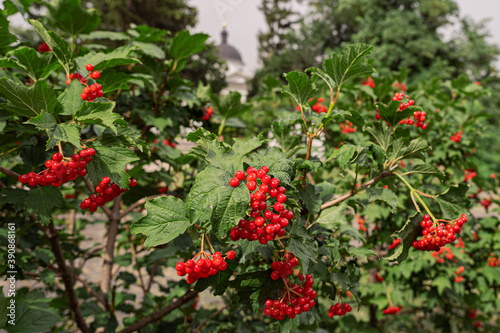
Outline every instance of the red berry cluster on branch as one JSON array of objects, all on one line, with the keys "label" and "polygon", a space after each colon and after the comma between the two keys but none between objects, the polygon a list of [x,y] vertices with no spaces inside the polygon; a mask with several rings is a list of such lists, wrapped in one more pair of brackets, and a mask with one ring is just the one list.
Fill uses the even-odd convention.
[{"label": "red berry cluster on branch", "polygon": [[87,175],[86,165],[92,161],[92,156],[95,156],[95,151],[92,147],[79,152],[79,154],[74,154],[71,159],[67,158],[67,162],[61,153],[54,153],[51,160],[46,160],[45,165],[46,169],[37,174],[33,172],[26,174],[20,175],[18,179],[21,183],[25,184],[27,183],[31,186],[47,186],[51,185],[57,187],[66,182],[76,179],[78,175],[83,176]]},{"label": "red berry cluster on branch", "polygon": [[455,130],[454,133],[451,137],[451,140],[457,143],[459,143],[460,142],[462,137],[463,131],[459,131],[458,134]]},{"label": "red berry cluster on branch", "polygon": [[406,92],[407,88],[405,84],[404,83],[396,82],[391,86],[397,90],[401,90],[402,92]]},{"label": "red berry cluster on branch", "polygon": [[367,231],[366,227],[364,226],[365,220],[361,216],[357,215],[357,222],[359,226],[360,231]]},{"label": "red berry cluster on branch", "polygon": [[283,261],[274,261],[271,265],[272,270],[273,268],[273,272],[271,273],[271,277],[273,280],[277,280],[280,278],[286,279],[289,276],[293,274],[293,268],[299,266],[299,263],[296,257],[292,255],[290,256],[289,257],[288,252],[283,259]]},{"label": "red berry cluster on branch", "polygon": [[495,257],[493,253],[490,253],[489,257],[487,258],[487,262],[490,267],[495,267],[500,265],[500,261],[499,258]]},{"label": "red berry cluster on branch", "polygon": [[[431,254],[438,262],[439,263],[444,263],[444,258],[448,259],[446,260],[451,260],[454,258],[454,254],[452,252],[450,248],[444,246],[440,248],[439,251],[432,252]],[[440,256],[443,255],[443,257]]]},{"label": "red berry cluster on branch", "polygon": [[[235,187],[240,186],[240,181],[247,180],[246,185],[250,193],[250,206],[251,210],[249,213],[250,217],[248,220],[242,219],[239,221],[238,226],[232,228],[230,234],[231,240],[236,241],[240,239],[246,239],[250,241],[254,241],[258,240],[261,244],[266,244],[278,237],[284,236],[286,232],[284,228],[288,226],[290,221],[294,218],[293,212],[286,209],[283,204],[286,202],[287,198],[285,194],[286,189],[280,185],[279,179],[266,175],[269,170],[265,165],[259,170],[249,166],[246,173],[240,170],[236,172],[235,177],[230,180],[230,186]],[[267,208],[272,206],[276,214]]]},{"label": "red berry cluster on branch", "polygon": [[75,78],[83,85],[85,85],[81,94],[80,97],[82,99],[89,102],[94,100],[95,98],[103,96],[102,86],[100,84],[96,83],[90,85],[86,84],[90,77],[95,80],[99,79],[101,74],[99,71],[93,71],[94,67],[92,64],[87,64],[86,67],[87,71],[89,72],[85,78],[79,73],[71,73],[67,75],[67,79],[66,84],[69,85]]},{"label": "red berry cluster on branch", "polygon": [[368,86],[373,89],[374,87],[375,89],[375,84],[373,78],[370,76],[368,76],[367,80],[362,82],[363,87],[364,86]]},{"label": "red berry cluster on branch", "polygon": [[[230,250],[224,258],[220,252],[216,252],[212,255],[202,251],[196,255],[191,259],[189,259],[185,262],[178,262],[176,265],[176,271],[179,276],[183,276],[187,275],[186,281],[190,284],[194,283],[201,278],[207,278],[218,273],[218,271],[224,271],[227,269],[228,265],[225,259],[232,260],[236,258],[236,251]],[[195,260],[196,257],[200,257],[196,261]]]},{"label": "red berry cluster on branch", "polygon": [[377,273],[375,273],[374,276],[377,281],[381,283],[382,281],[383,283],[384,278]]},{"label": "red berry cluster on branch", "polygon": [[470,169],[464,170],[465,176],[465,182],[467,182],[471,179],[477,177],[477,172],[473,169],[472,168]]},{"label": "red berry cluster on branch", "polygon": [[305,275],[301,274],[299,276],[300,284],[292,283],[291,285],[288,278],[284,279],[285,287],[279,299],[274,301],[269,299],[265,302],[264,314],[276,320],[284,320],[287,316],[292,319],[297,315],[299,315],[303,312],[308,312],[316,303],[314,299],[317,297],[317,292],[312,287],[314,283],[314,277],[310,274]]},{"label": "red berry cluster on branch", "polygon": [[402,306],[397,307],[393,305],[390,305],[390,306],[383,310],[383,314],[389,314],[394,315],[402,310]]},{"label": "red berry cluster on branch", "polygon": [[211,106],[207,108],[205,108],[207,109],[203,108],[204,114],[201,119],[201,120],[205,120],[205,121],[210,119],[213,114],[214,110],[213,112],[213,107]]},{"label": "red berry cluster on branch", "polygon": [[334,305],[331,305],[330,310],[329,308],[328,316],[332,318],[333,317],[336,315],[337,316],[342,316],[346,314],[347,313],[352,311],[352,307],[348,304],[346,303],[342,303],[338,302]]},{"label": "red berry cluster on branch", "polygon": [[356,131],[356,127],[354,127],[352,123],[348,121],[346,121],[345,124],[341,123],[339,123],[339,124],[341,128],[341,132],[344,133],[348,134],[349,133],[354,133]]},{"label": "red berry cluster on branch", "polygon": [[455,279],[456,284],[457,283],[461,283],[459,282],[463,281],[463,277],[462,274],[465,268],[463,267],[465,266],[460,266],[455,273],[457,275]]},{"label": "red berry cluster on branch", "polygon": [[170,147],[174,148],[178,145],[173,141],[169,141],[168,139],[164,139],[163,141],[166,146],[170,146]]},{"label": "red berry cluster on branch", "polygon": [[[327,106],[322,104],[325,100],[325,99],[320,97],[320,98],[317,99],[315,103],[311,108],[313,111],[319,114],[323,113],[327,113],[328,109],[328,107]],[[310,101],[312,100],[314,99],[310,99]]]},{"label": "red berry cluster on branch", "polygon": [[391,250],[399,245],[400,245],[401,241],[401,239],[399,238],[396,239],[395,238],[389,246],[390,251]]},{"label": "red berry cluster on branch", "polygon": [[460,233],[461,230],[468,219],[466,215],[464,213],[461,217],[446,224],[446,226],[442,223],[433,223],[429,215],[424,215],[421,225],[424,229],[422,232],[423,237],[419,240],[412,241],[412,246],[416,249],[422,251],[439,251],[440,247],[450,243],[456,240],[456,234]]},{"label": "red berry cluster on branch", "polygon": [[[95,189],[97,194],[93,194],[84,200],[83,200],[79,207],[84,210],[87,209],[91,212],[95,212],[99,206],[102,206],[111,201],[122,193],[126,191],[125,187],[124,189],[120,188],[115,182],[111,183],[111,179],[106,176],[101,181]],[[129,184],[132,188],[137,185],[137,181],[134,179],[129,179]]]}]

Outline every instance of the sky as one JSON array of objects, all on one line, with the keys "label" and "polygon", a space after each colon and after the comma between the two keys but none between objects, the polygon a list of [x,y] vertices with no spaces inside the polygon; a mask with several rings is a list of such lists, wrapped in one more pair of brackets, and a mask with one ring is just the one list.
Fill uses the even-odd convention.
[{"label": "sky", "polygon": [[[204,32],[211,36],[211,40],[219,45],[221,39],[220,34],[222,27],[222,22],[227,21],[228,37],[228,43],[239,50],[245,64],[245,72],[252,73],[259,67],[258,56],[258,42],[257,35],[259,31],[266,31],[266,25],[264,16],[258,9],[261,0],[188,0],[188,3],[198,8],[198,23],[194,30],[198,32]],[[459,7],[461,17],[466,15],[472,17],[476,22],[490,17],[491,21],[486,25],[492,37],[488,41],[500,45],[500,0],[457,0]],[[443,33],[448,36],[452,35],[451,30]]]}]

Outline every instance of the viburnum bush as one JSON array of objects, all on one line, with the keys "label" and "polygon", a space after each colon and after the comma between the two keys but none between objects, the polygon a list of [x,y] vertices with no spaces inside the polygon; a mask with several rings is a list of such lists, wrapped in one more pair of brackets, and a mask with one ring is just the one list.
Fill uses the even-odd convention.
[{"label": "viburnum bush", "polygon": [[[379,77],[367,61],[373,46],[354,43],[324,60],[322,66],[286,73],[283,78],[266,78],[266,93],[243,103],[240,94],[214,95],[208,85],[187,80],[183,74],[204,48],[207,35],[182,31],[174,35],[141,24],[123,32],[95,31],[100,17],[78,6],[52,3],[44,20],[27,20],[41,39],[24,41],[10,33],[6,14],[1,15],[0,140],[0,181],[2,273],[14,271],[18,282],[15,296],[1,295],[0,306],[3,310],[15,298],[16,310],[13,322],[3,314],[0,326],[8,332],[80,331],[85,332],[274,332],[351,331],[494,332],[499,326],[500,240],[498,217],[498,183],[494,166],[484,175],[481,156],[489,147],[477,147],[475,138],[490,129],[482,101],[490,93],[486,85],[478,85],[465,76],[449,81],[433,80],[406,86],[404,70],[389,77]],[[7,232],[15,224],[15,236]]]}]

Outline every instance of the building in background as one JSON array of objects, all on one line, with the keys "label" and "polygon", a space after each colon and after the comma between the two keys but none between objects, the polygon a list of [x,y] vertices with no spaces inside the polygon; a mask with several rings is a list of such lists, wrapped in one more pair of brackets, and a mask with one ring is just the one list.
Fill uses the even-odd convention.
[{"label": "building in background", "polygon": [[245,101],[248,94],[247,80],[250,78],[244,71],[244,64],[240,52],[234,47],[228,44],[227,40],[228,38],[228,33],[226,23],[223,23],[223,28],[221,33],[222,41],[218,46],[219,56],[226,61],[228,69],[227,68],[226,77],[227,87],[221,91],[222,94],[226,94],[230,91],[236,91],[240,93]]}]

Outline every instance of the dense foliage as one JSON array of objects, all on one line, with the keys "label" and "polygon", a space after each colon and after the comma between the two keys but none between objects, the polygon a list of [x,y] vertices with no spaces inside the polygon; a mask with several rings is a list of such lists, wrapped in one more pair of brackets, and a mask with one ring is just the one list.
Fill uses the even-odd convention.
[{"label": "dense foliage", "polygon": [[[356,43],[328,56],[321,66],[285,73],[283,86],[279,77],[267,77],[259,97],[242,103],[240,94],[215,95],[209,85],[188,80],[183,76],[206,46],[206,35],[181,31],[174,34],[141,24],[124,31],[96,30],[100,18],[77,1],[54,1],[45,19],[27,20],[40,37],[40,43],[21,42],[9,30],[9,15],[27,9],[12,0],[10,9],[0,15],[0,147],[1,263],[2,274],[17,279],[15,294],[0,295],[0,326],[8,332],[188,332],[311,332],[472,331],[493,332],[498,330],[500,237],[498,218],[488,210],[496,210],[498,180],[486,164],[478,168],[489,148],[478,145],[478,138],[491,129],[485,101],[492,92],[464,74],[453,80],[431,79],[406,86],[406,71],[372,77],[374,69],[368,60],[377,49],[368,44]],[[215,303],[202,300],[204,290],[219,297]],[[13,299],[15,303],[14,318],[8,316]],[[94,237],[105,229],[107,237]]]}]

